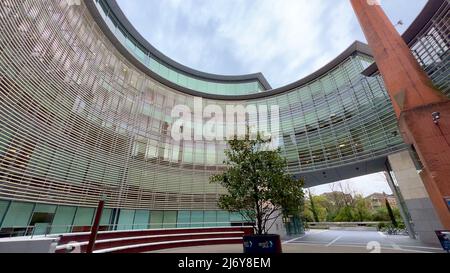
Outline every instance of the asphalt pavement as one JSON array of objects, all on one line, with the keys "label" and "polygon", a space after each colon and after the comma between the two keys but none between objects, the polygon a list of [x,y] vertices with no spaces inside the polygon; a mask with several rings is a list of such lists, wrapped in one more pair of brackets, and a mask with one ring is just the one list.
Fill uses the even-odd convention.
[{"label": "asphalt pavement", "polygon": [[345,248],[347,253],[348,248],[354,248],[355,251],[360,252],[367,252],[371,253],[382,252],[418,252],[431,253],[436,252],[440,253],[444,251],[439,247],[438,243],[432,245],[421,243],[420,241],[412,239],[406,236],[398,235],[387,235],[383,233],[374,231],[359,231],[337,230],[311,230],[304,235],[283,242],[283,245],[295,252],[295,249],[300,249],[303,251],[309,247],[316,249],[320,249],[319,246],[325,253],[328,249],[333,248],[333,252],[340,247]]},{"label": "asphalt pavement", "polygon": [[[283,241],[283,252],[286,253],[444,253],[438,244],[434,245],[430,245],[424,244],[417,240],[412,239],[406,236],[396,235],[386,235],[380,232],[372,231],[325,230],[310,230],[304,235],[298,237]],[[159,253],[242,253],[243,249],[242,245],[217,245],[213,246],[207,246],[169,249],[157,251]]]}]

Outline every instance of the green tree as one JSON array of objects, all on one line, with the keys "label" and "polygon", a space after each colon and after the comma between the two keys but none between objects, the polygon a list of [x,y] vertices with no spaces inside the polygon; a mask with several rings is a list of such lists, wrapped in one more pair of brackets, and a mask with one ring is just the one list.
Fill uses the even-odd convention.
[{"label": "green tree", "polygon": [[[311,222],[318,222],[327,221],[327,208],[323,205],[327,203],[326,197],[314,195],[313,194],[309,195],[308,193],[308,199],[305,203],[304,210],[304,215],[306,219],[306,221]],[[315,211],[317,218],[313,215],[313,211]],[[312,209],[312,205],[310,204],[314,204],[314,209]]]},{"label": "green tree", "polygon": [[328,209],[329,201],[323,196],[313,196],[314,202],[316,206],[316,209],[318,213],[319,221],[327,221],[328,213]]},{"label": "green tree", "polygon": [[334,219],[334,221],[339,222],[352,222],[354,221],[354,217],[353,208],[350,206],[346,206],[342,208],[341,208],[338,213]]},{"label": "green tree", "polygon": [[390,220],[386,207],[380,207],[373,212],[372,216],[372,220],[375,221],[388,221]]},{"label": "green tree", "polygon": [[311,191],[308,191],[309,194],[310,208],[311,213],[312,211],[314,222],[320,222],[320,221],[317,210],[315,204],[314,199],[311,194]]},{"label": "green tree", "polygon": [[355,219],[354,220],[361,222],[367,221],[371,221],[372,220],[372,216],[370,210],[370,205],[368,200],[366,199],[361,195],[356,195],[354,199],[354,215]]},{"label": "green tree", "polygon": [[274,223],[276,219],[283,214],[288,215],[301,215],[304,201],[303,180],[294,179],[292,175],[287,172],[287,160],[281,156],[281,149],[268,149],[269,140],[263,140],[259,134],[255,140],[251,140],[248,136],[243,140],[236,139],[228,141],[228,148],[225,152],[227,159],[223,162],[227,165],[227,170],[210,178],[210,183],[218,183],[226,189],[227,193],[221,196],[218,203],[219,207],[226,210],[241,213],[245,218],[254,222],[254,226],[258,235],[266,234],[271,227],[270,222]]}]

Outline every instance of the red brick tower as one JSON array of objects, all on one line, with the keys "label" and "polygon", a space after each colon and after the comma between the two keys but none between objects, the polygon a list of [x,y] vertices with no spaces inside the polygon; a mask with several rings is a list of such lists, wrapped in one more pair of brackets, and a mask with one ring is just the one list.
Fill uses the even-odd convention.
[{"label": "red brick tower", "polygon": [[374,57],[384,81],[399,121],[400,129],[406,143],[414,145],[424,166],[421,176],[433,204],[444,228],[450,229],[450,212],[444,199],[450,196],[450,100],[434,88],[431,81],[412,54],[410,49],[388,18],[380,6],[373,1],[367,0],[350,0],[373,53]]}]

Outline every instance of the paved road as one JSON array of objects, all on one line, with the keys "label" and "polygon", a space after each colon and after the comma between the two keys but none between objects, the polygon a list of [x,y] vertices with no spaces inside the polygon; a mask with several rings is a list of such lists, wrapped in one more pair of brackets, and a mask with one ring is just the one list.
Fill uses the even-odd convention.
[{"label": "paved road", "polygon": [[[300,237],[289,240],[283,242],[283,252],[286,253],[443,253],[443,250],[437,245],[425,245],[416,240],[403,236],[388,236],[378,232],[368,231],[353,231],[331,230],[313,230]],[[219,245],[215,246],[210,246],[194,247],[171,249],[156,251],[160,253],[243,253],[242,245]]]},{"label": "paved road", "polygon": [[405,236],[385,235],[381,232],[369,231],[354,231],[332,230],[313,230],[306,233],[306,235],[286,241],[282,244],[286,246],[296,245],[301,246],[321,246],[326,251],[327,248],[333,247],[333,251],[337,247],[345,247],[362,248],[357,251],[370,252],[378,251],[381,247],[381,252],[389,250],[389,252],[393,251],[404,252],[442,252],[442,249],[437,245],[426,245],[418,241]]}]

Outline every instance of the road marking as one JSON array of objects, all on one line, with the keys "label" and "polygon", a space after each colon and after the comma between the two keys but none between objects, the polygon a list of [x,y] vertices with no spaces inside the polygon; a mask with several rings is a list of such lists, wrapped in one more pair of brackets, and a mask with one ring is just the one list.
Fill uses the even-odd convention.
[{"label": "road marking", "polygon": [[339,236],[335,239],[326,245],[326,247],[328,247],[335,243],[336,242],[344,236],[342,235],[340,236]]},{"label": "road marking", "polygon": [[297,238],[296,238],[283,242],[283,244],[288,244],[300,239],[301,239],[307,236],[309,234],[306,234],[302,236]]},{"label": "road marking", "polygon": [[322,231],[314,232],[308,232],[304,235],[300,237],[289,240],[282,243],[283,244],[288,244],[296,241],[306,237],[306,236],[314,234],[314,235],[316,234],[325,233],[323,232],[328,232],[328,230],[320,230]]},{"label": "road marking", "polygon": [[322,233],[329,232],[329,230],[312,230],[308,233],[311,235],[321,234]]}]

